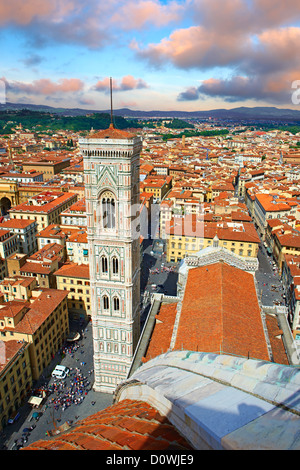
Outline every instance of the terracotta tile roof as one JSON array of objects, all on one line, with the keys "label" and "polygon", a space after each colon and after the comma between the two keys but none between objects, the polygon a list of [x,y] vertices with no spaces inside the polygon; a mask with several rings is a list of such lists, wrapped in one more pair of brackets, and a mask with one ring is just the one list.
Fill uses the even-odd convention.
[{"label": "terracotta tile roof", "polygon": [[271,229],[272,228],[276,227],[276,228],[280,227],[284,225],[284,223],[280,218],[276,218],[274,219],[267,219],[267,225],[269,225]]},{"label": "terracotta tile roof", "polygon": [[51,238],[66,239],[66,240],[71,236],[78,233],[78,230],[86,230],[86,227],[78,228],[67,228],[63,225],[54,224],[50,224],[44,229],[40,231],[36,234],[37,237],[42,238]]},{"label": "terracotta tile roof", "polygon": [[[24,347],[24,343],[21,342],[16,340],[9,340],[1,343],[1,347],[0,362],[0,372],[3,370],[16,354],[21,351]],[[4,351],[2,349],[3,347]]]},{"label": "terracotta tile roof", "polygon": [[217,263],[212,265],[189,269],[175,345],[175,349],[185,349],[197,351],[234,354],[257,359],[269,360],[269,356],[254,282],[253,275],[225,263]]},{"label": "terracotta tile roof", "polygon": [[153,166],[152,164],[144,163],[145,164],[141,164],[140,169],[141,171],[144,170],[148,172],[152,171],[154,167]]},{"label": "terracotta tile roof", "polygon": [[68,262],[67,262],[59,269],[53,274],[57,276],[62,276],[78,278],[82,278],[89,279],[90,277],[89,269],[89,265],[83,264],[80,265],[76,263]]},{"label": "terracotta tile roof", "polygon": [[77,423],[73,429],[63,433],[49,440],[43,440],[37,441],[22,450],[135,450],[191,450],[192,448],[169,421],[167,418],[159,414],[157,410],[145,402],[128,400],[123,400]]},{"label": "terracotta tile roof", "polygon": [[223,191],[234,191],[234,186],[230,183],[222,182],[220,182],[213,185],[212,186],[212,190]]},{"label": "terracotta tile roof", "polygon": [[36,236],[39,238],[50,238],[65,239],[67,236],[63,230],[56,224],[51,224],[44,229],[38,232]]},{"label": "terracotta tile roof", "polygon": [[266,320],[266,324],[268,332],[269,339],[271,344],[272,353],[274,362],[281,364],[289,365],[289,361],[286,352],[283,342],[282,338],[283,332],[279,327],[278,323],[277,318],[268,314],[265,316]]},{"label": "terracotta tile roof", "polygon": [[290,233],[284,233],[282,234],[278,232],[275,233],[274,238],[275,236],[278,240],[281,246],[284,247],[300,248],[300,233],[296,230],[292,230],[292,232]]},{"label": "terracotta tile roof", "polygon": [[8,230],[4,229],[5,230],[1,230],[0,235],[0,239],[1,243],[3,241],[7,241],[10,237],[14,236],[14,234],[10,232],[9,228]]},{"label": "terracotta tile roof", "polygon": [[88,137],[90,139],[131,139],[135,137],[135,135],[126,131],[117,129],[111,124],[108,129],[96,131],[97,132],[91,132]]},{"label": "terracotta tile roof", "polygon": [[284,256],[285,262],[286,262],[291,274],[291,276],[295,276],[300,275],[300,255],[288,254],[285,253]]},{"label": "terracotta tile roof", "polygon": [[4,278],[4,280],[0,282],[1,285],[8,285],[15,286],[20,285],[26,287],[36,282],[35,278],[24,277],[16,275],[17,276],[15,276],[11,278]]},{"label": "terracotta tile roof", "polygon": [[156,322],[147,352],[143,362],[145,362],[169,350],[174,325],[177,309],[177,303],[171,303],[169,304],[163,304],[161,307],[158,315],[156,315]]},{"label": "terracotta tile roof", "polygon": [[42,265],[41,263],[37,262],[25,262],[23,266],[20,269],[20,273],[29,273],[42,274],[49,275],[52,271],[52,269],[49,263],[49,262]]},{"label": "terracotta tile roof", "polygon": [[268,194],[258,193],[260,194],[256,194],[256,197],[266,212],[269,212],[286,211],[290,210],[293,205],[298,205],[298,202],[289,198],[278,197],[277,199],[274,199],[272,194]]},{"label": "terracotta tile roof", "polygon": [[170,222],[166,221],[166,233],[172,235],[196,237],[212,239],[217,235],[220,240],[228,240],[253,243],[260,243],[260,240],[252,222],[241,222],[231,225],[226,222],[221,223],[215,222],[210,222],[204,223],[200,216],[198,218],[194,216],[185,216],[184,219],[172,218]]},{"label": "terracotta tile roof", "polygon": [[161,188],[167,184],[167,181],[164,179],[159,178],[156,180],[152,180],[146,179],[142,182],[142,186],[150,188]]},{"label": "terracotta tile roof", "polygon": [[67,242],[71,243],[87,243],[87,233],[86,228],[81,228],[83,229],[79,229],[75,232],[69,236]]},{"label": "terracotta tile roof", "polygon": [[[16,308],[18,308],[17,304],[20,304],[19,310],[25,307],[27,308],[27,312],[17,324],[14,328],[5,328],[5,331],[11,330],[17,333],[26,334],[33,334],[45,321],[67,296],[69,292],[55,289],[41,289],[40,295],[32,302],[26,302],[18,301],[6,302],[5,307],[7,303]],[[6,310],[6,316],[12,316],[10,313],[9,305],[4,309],[0,310],[1,316],[3,310]]]},{"label": "terracotta tile roof", "polygon": [[29,259],[32,260],[46,260],[50,263],[53,259],[57,259],[57,255],[58,257],[62,252],[63,254],[63,248],[60,244],[56,243],[49,243],[45,245],[39,250],[32,255],[31,255]]},{"label": "terracotta tile roof", "polygon": [[35,223],[33,220],[19,219],[9,219],[0,223],[0,228],[17,229],[23,229]]},{"label": "terracotta tile roof", "polygon": [[240,220],[238,221],[252,222],[252,218],[247,214],[242,211],[234,210],[231,213],[231,218],[234,222],[236,219],[236,221]]},{"label": "terracotta tile roof", "polygon": [[30,302],[26,301],[22,301],[14,300],[15,301],[6,302],[0,306],[0,318],[3,319],[6,317],[10,317],[13,318],[17,316],[25,307],[27,310],[30,305]]},{"label": "terracotta tile roof", "polygon": [[49,196],[45,193],[41,193],[33,198],[38,200],[40,195],[40,201],[43,201],[43,204],[36,204],[38,205],[26,203],[22,203],[11,208],[9,212],[17,212],[46,213],[44,214],[50,213],[64,204],[65,202],[73,200],[77,197],[74,193],[62,192],[58,192],[50,191]]},{"label": "terracotta tile roof", "polygon": [[61,213],[61,215],[63,215],[72,211],[79,212],[86,212],[86,203],[85,198],[84,198],[77,201],[66,209],[66,210]]}]

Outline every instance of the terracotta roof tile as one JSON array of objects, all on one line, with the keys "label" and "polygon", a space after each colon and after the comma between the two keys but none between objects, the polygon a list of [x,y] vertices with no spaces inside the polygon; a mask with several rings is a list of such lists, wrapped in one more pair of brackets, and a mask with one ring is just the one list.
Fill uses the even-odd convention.
[{"label": "terracotta roof tile", "polygon": [[[88,434],[81,434],[79,433],[74,436],[67,436],[63,439],[69,440],[72,444],[73,451],[78,447],[84,450],[118,450],[118,446],[115,444],[111,444],[110,442],[106,442],[96,436],[92,436]],[[119,446],[119,450],[123,450],[121,446]],[[75,441],[76,445],[72,442]]]},{"label": "terracotta roof tile", "polygon": [[253,243],[259,244],[260,240],[258,236],[253,223],[249,222],[240,222],[236,224],[228,224],[226,221],[221,224],[217,222],[203,222],[202,218],[188,215],[181,219],[172,218],[170,222],[166,221],[166,232],[171,235],[196,237],[208,239],[213,239],[216,234],[220,240],[228,240]]},{"label": "terracotta roof tile", "polygon": [[283,332],[278,325],[277,318],[271,315],[266,315],[266,324],[268,332],[268,336],[271,344],[272,353],[273,355],[273,359],[276,363],[289,365],[288,359],[282,338]]},{"label": "terracotta roof tile", "polygon": [[3,348],[4,350],[0,351],[4,354],[0,354],[0,373],[7,366],[14,356],[20,353],[24,347],[24,343],[20,343],[19,341],[15,340],[10,340],[8,341],[2,342],[1,349]]},{"label": "terracotta roof tile", "polygon": [[58,440],[52,450],[61,450],[59,451],[68,450],[74,450],[74,446],[71,444],[66,443],[68,442],[62,442]]},{"label": "terracotta roof tile", "polygon": [[109,128],[104,130],[100,130],[95,132],[89,133],[91,134],[87,137],[90,139],[131,139],[136,136],[135,135],[126,131],[117,129],[111,124]]},{"label": "terracotta roof tile", "polygon": [[260,194],[256,194],[256,197],[259,202],[263,207],[265,211],[270,212],[285,211],[290,210],[293,205],[297,205],[298,203],[297,201],[293,200],[290,198],[286,198],[282,197],[275,199],[272,197],[275,195],[270,194],[258,193]]},{"label": "terracotta roof tile", "polygon": [[[4,316],[12,317],[19,311],[26,308],[26,312],[20,321],[15,326],[12,331],[16,333],[31,334],[37,330],[68,295],[68,292],[55,289],[42,288],[39,296],[32,302],[23,301],[15,300],[17,301],[6,302],[0,310],[0,316]],[[5,332],[10,329],[5,328]]]},{"label": "terracotta roof tile", "polygon": [[40,195],[35,196],[35,200],[40,196],[42,200],[43,195],[44,197],[43,199],[44,203],[40,205],[31,205],[26,202],[15,206],[10,209],[10,213],[18,212],[45,213],[50,213],[54,210],[62,206],[63,204],[76,198],[76,196],[74,193],[60,192],[55,192],[53,191],[49,197],[44,196],[45,193],[40,193]]},{"label": "terracotta roof tile", "polygon": [[147,351],[145,359],[146,361],[150,360],[150,359],[168,351],[170,345],[173,329],[175,319],[177,310],[177,303],[162,304],[159,313],[156,317],[156,322]]},{"label": "terracotta roof tile", "polygon": [[191,450],[191,447],[172,425],[165,416],[160,415],[156,409],[144,402],[128,400],[123,400],[81,421],[72,429],[54,437],[48,440],[40,440],[26,447],[22,450],[135,450],[166,450],[170,449],[187,450]]},{"label": "terracotta roof tile", "polygon": [[207,352],[235,354],[256,359],[269,360],[269,356],[263,328],[261,316],[254,283],[253,275],[225,263],[217,263],[207,266],[190,269],[188,275],[182,306],[175,345],[175,349],[184,349]]},{"label": "terracotta roof tile", "polygon": [[66,262],[53,274],[56,276],[62,276],[80,278],[90,279],[89,269],[89,265],[83,264],[80,265],[76,263],[70,262]]},{"label": "terracotta roof tile", "polygon": [[0,228],[16,229],[23,229],[28,227],[29,226],[34,224],[35,223],[33,220],[19,219],[8,219],[10,220],[6,220],[0,223]]},{"label": "terracotta roof tile", "polygon": [[300,246],[300,233],[296,230],[292,230],[292,232],[290,233],[284,233],[282,234],[278,232],[277,231],[274,235],[278,240],[281,246],[286,246],[295,248],[299,248]]}]

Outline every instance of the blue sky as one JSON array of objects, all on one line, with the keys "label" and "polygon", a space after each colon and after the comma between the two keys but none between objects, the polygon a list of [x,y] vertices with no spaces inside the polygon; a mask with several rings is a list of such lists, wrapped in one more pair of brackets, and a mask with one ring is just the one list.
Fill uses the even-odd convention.
[{"label": "blue sky", "polygon": [[291,101],[292,83],[300,78],[300,59],[298,51],[300,40],[300,2],[293,0],[280,1],[276,0],[115,0],[26,0],[0,0],[1,77],[5,85],[7,101],[42,104],[58,107],[77,107],[99,110],[109,108],[108,82],[113,76],[114,92],[114,107],[149,110],[193,110],[250,106],[275,106],[298,109]]}]

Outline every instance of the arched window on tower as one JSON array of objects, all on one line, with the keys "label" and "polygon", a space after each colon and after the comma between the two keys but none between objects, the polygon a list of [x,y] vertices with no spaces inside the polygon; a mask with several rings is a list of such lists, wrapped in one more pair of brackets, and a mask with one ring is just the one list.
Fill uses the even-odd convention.
[{"label": "arched window on tower", "polygon": [[109,299],[107,295],[104,295],[102,301],[103,305],[103,309],[105,310],[109,310]]},{"label": "arched window on tower", "polygon": [[119,272],[119,261],[117,257],[113,257],[112,260],[112,271],[113,275],[117,275]]},{"label": "arched window on tower", "polygon": [[106,256],[102,256],[101,261],[101,267],[102,273],[108,273],[108,261]]},{"label": "arched window on tower", "polygon": [[115,199],[112,193],[105,192],[102,198],[102,216],[103,228],[110,229],[114,229],[115,227]]},{"label": "arched window on tower", "polygon": [[120,302],[118,297],[114,297],[113,300],[113,308],[115,312],[118,312],[120,309]]}]

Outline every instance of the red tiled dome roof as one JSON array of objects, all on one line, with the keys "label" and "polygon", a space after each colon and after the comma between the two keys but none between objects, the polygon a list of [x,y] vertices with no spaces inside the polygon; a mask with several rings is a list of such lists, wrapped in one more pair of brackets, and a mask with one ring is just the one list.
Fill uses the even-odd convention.
[{"label": "red tiled dome roof", "polygon": [[138,401],[134,401],[126,399],[107,408],[77,423],[76,427],[53,438],[48,440],[41,440],[37,441],[22,450],[174,450],[191,450],[192,448],[182,436],[178,432],[172,424],[154,408],[145,402]]}]

